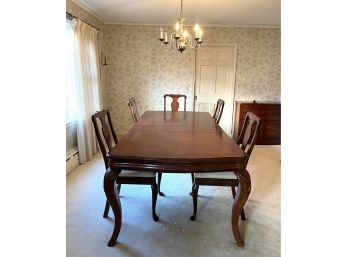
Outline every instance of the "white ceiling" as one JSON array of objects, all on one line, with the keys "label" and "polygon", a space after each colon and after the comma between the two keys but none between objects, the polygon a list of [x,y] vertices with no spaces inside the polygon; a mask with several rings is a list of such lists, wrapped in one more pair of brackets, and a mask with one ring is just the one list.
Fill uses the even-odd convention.
[{"label": "white ceiling", "polygon": [[[184,16],[186,19],[186,24],[194,24],[197,22],[203,25],[220,26],[280,26],[280,0],[184,0],[183,9]],[[106,23],[144,24],[174,24],[180,13],[180,0],[74,0],[72,1],[88,10],[96,16]]]}]

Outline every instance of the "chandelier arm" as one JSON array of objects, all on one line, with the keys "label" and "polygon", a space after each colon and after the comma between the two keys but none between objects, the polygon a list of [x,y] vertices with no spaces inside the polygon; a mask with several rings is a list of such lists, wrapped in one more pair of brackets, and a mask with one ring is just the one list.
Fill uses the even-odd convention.
[{"label": "chandelier arm", "polygon": [[193,48],[192,42],[192,38],[190,34],[188,34],[188,44],[190,48],[196,51],[200,48],[200,43],[199,45],[196,41],[196,44]]},{"label": "chandelier arm", "polygon": [[195,47],[189,46],[191,49],[196,51],[200,48],[200,44],[198,44],[196,43]]},{"label": "chandelier arm", "polygon": [[201,44],[196,43],[196,45],[194,49],[196,52],[199,48],[200,49]]},{"label": "chandelier arm", "polygon": [[165,45],[161,46],[163,47],[163,49],[170,51],[173,49],[172,45],[170,44]]},{"label": "chandelier arm", "polygon": [[170,50],[170,46],[169,46],[165,44],[164,45],[163,43],[162,48],[166,50]]},{"label": "chandelier arm", "polygon": [[174,48],[173,44],[174,40],[174,33],[171,33],[170,46],[169,52],[170,50],[171,52]]},{"label": "chandelier arm", "polygon": [[188,34],[189,42],[189,46],[191,49],[195,49],[192,47],[192,38],[190,34]]},{"label": "chandelier arm", "polygon": [[[181,0],[180,13],[180,17],[179,17],[175,27],[175,32],[170,34],[170,39],[168,42],[167,31],[163,37],[163,29],[164,28],[160,27],[160,36],[159,41],[160,39],[162,48],[171,51],[174,49],[180,51],[181,53],[186,49],[184,48],[189,48],[195,51],[197,51],[201,46],[202,42],[201,33],[202,33],[197,23],[195,28],[196,34],[196,35],[193,40],[193,38],[190,33],[186,32],[188,31],[184,29],[184,23],[185,19],[183,16],[183,0]],[[194,42],[196,44],[193,46]]]},{"label": "chandelier arm", "polygon": [[170,36],[170,40],[169,40],[168,44],[165,44],[164,42],[160,42],[162,43],[162,48],[166,50],[171,51],[174,49],[173,44],[173,32]]},{"label": "chandelier arm", "polygon": [[178,38],[177,40],[176,38],[175,43],[176,49],[179,50],[179,43],[180,43]]},{"label": "chandelier arm", "polygon": [[171,33],[170,44],[170,48],[167,50],[172,51],[174,48],[174,33]]}]

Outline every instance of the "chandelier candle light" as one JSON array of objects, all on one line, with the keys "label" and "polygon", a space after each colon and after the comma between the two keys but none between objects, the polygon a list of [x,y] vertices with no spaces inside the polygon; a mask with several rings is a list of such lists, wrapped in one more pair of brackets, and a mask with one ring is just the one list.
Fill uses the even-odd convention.
[{"label": "chandelier candle light", "polygon": [[184,23],[185,19],[183,16],[183,0],[181,0],[181,9],[180,16],[175,26],[175,32],[170,34],[170,38],[168,38],[168,32],[163,30],[163,28],[161,25],[160,29],[160,37],[159,39],[163,48],[170,51],[174,49],[174,48],[182,53],[186,48],[187,45],[192,49],[196,51],[199,49],[203,41],[202,40],[202,31],[198,24],[196,24],[194,28],[195,32],[195,46],[193,46],[192,41],[192,37],[184,27]]}]

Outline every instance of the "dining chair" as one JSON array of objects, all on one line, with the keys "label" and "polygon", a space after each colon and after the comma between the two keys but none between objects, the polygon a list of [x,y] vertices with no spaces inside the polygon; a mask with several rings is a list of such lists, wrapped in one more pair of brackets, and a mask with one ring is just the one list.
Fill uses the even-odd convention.
[{"label": "dining chair", "polygon": [[184,99],[184,110],[186,113],[186,104],[187,96],[182,94],[165,94],[164,97],[164,111],[166,111],[166,98],[168,97],[172,98],[171,107],[172,111],[175,112],[179,110],[179,104],[178,99],[181,97],[185,98]]},{"label": "dining chair", "polygon": [[[166,98],[168,97],[172,98],[171,107],[172,112],[177,112],[179,109],[179,104],[178,99],[181,97],[185,98],[184,99],[184,112],[186,112],[186,104],[187,96],[182,94],[165,94],[164,97],[164,112],[166,112]],[[162,172],[158,172],[158,191],[160,196],[165,196],[165,195],[161,190],[160,188],[162,176]]]},{"label": "dining chair", "polygon": [[[197,199],[199,186],[203,185],[206,186],[226,186],[231,187],[232,191],[233,198],[235,198],[236,194],[235,188],[240,184],[236,175],[233,171],[224,171],[226,172],[202,173],[194,173],[194,182],[192,188],[193,209],[194,209],[193,215],[189,218],[192,222],[196,219],[197,209]],[[249,160],[251,154],[258,136],[260,129],[261,120],[258,116],[251,112],[247,112],[244,121],[241,132],[237,141],[237,143],[240,147],[246,154],[248,158],[247,161]],[[245,220],[245,216],[244,209],[242,209],[241,216],[242,220]]]},{"label": "dining chair", "polygon": [[218,99],[214,113],[213,118],[217,124],[219,124],[223,111],[225,103],[222,99]]},{"label": "dining chair", "polygon": [[[138,122],[140,116],[137,109],[136,102],[134,97],[131,97],[128,102],[128,106],[134,123]],[[164,193],[160,191],[160,185],[162,174],[163,173],[158,173],[158,193],[160,196],[164,196]]]},{"label": "dining chair", "polygon": [[139,119],[139,113],[137,107],[136,102],[134,97],[131,97],[128,102],[128,106],[131,114],[131,116],[135,124]]},{"label": "dining chair", "polygon": [[[111,121],[110,112],[108,109],[105,109],[92,115],[92,120],[94,127],[98,143],[102,152],[103,157],[106,170],[108,170],[109,166],[109,161],[107,157],[107,154],[113,147],[117,147],[118,140]],[[119,192],[120,194],[121,184],[128,184],[151,185],[152,193],[152,214],[154,222],[159,220],[155,210],[156,206],[158,189],[156,181],[156,172],[145,172],[126,170],[122,170],[116,180],[118,194]],[[110,205],[108,201],[106,201],[103,217],[106,218],[110,209]]]},{"label": "dining chair", "polygon": [[[216,124],[219,124],[223,111],[225,103],[222,99],[218,99],[214,112],[213,117],[214,121],[215,119]],[[191,175],[192,185],[194,182],[194,173],[191,173]],[[192,195],[192,192],[190,192],[190,195]]]}]

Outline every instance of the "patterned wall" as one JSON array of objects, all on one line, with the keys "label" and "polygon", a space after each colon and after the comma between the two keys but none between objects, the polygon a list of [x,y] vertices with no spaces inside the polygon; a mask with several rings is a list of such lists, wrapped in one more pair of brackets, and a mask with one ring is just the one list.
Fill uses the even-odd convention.
[{"label": "patterned wall", "polygon": [[205,42],[210,43],[237,43],[238,47],[237,62],[236,79],[235,100],[246,100],[269,101],[280,101],[280,35],[280,28],[215,28],[209,27],[204,30]]},{"label": "patterned wall", "polygon": [[[181,54],[176,52],[169,53],[164,50],[159,48],[159,42],[155,40],[158,36],[157,27],[150,26],[107,25],[106,36],[108,58],[109,62],[107,75],[110,109],[114,114],[115,122],[118,131],[122,133],[127,131],[131,127],[132,123],[126,103],[131,96],[135,96],[139,112],[142,113],[147,110],[163,110],[163,95],[166,93],[182,93],[187,95],[188,99],[192,99],[192,90],[194,70],[194,55],[192,51],[186,51]],[[188,110],[191,110],[191,101],[187,101]]]},{"label": "patterned wall", "polygon": [[[159,27],[147,25],[106,25],[106,49],[108,61],[107,84],[109,107],[113,115],[113,121],[118,132],[122,134],[128,131],[132,124],[127,105],[127,100],[132,96],[136,97],[140,113],[149,110],[163,110],[163,93],[179,93],[188,95],[188,110],[192,110],[194,74],[194,51],[186,50],[181,54],[177,52],[168,52],[160,48],[157,38],[159,33]],[[245,28],[205,27],[204,32],[204,43],[238,43],[238,49],[235,94],[235,100],[280,101],[280,28]]]},{"label": "patterned wall", "polygon": [[[141,25],[119,25],[105,24],[97,18],[71,1],[67,0],[65,9],[72,14],[88,22],[94,26],[100,28],[101,50],[106,55],[108,66],[101,66],[101,75],[104,106],[109,107],[111,111],[114,124],[118,133],[125,134],[133,124],[127,106],[128,99],[132,96],[136,97],[139,110],[141,114],[147,110],[163,110],[163,93],[179,93],[188,95],[188,110],[192,110],[194,74],[194,51],[186,50],[181,54],[177,52],[168,52],[160,48],[157,38],[159,33],[159,26]],[[279,28],[243,28],[221,27],[204,27],[204,43],[237,43],[238,47],[235,91],[235,100],[280,101],[280,42],[281,32]]]}]

